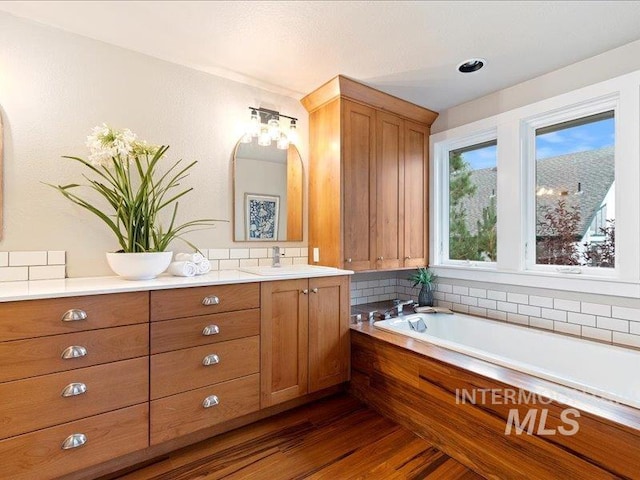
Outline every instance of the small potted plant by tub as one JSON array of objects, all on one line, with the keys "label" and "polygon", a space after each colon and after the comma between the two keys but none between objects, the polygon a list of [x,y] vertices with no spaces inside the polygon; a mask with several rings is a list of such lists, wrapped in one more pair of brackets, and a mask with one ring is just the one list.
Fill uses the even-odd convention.
[{"label": "small potted plant by tub", "polygon": [[411,275],[408,279],[413,282],[413,288],[421,284],[421,289],[418,296],[418,302],[419,306],[433,306],[434,297],[432,296],[435,289],[435,285],[436,275],[426,267],[419,267],[417,272]]}]

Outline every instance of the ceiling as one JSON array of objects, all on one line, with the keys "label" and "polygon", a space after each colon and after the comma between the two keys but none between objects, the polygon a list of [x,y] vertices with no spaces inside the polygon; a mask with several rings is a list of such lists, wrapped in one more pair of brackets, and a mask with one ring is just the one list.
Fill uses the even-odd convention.
[{"label": "ceiling", "polygon": [[[640,38],[640,2],[626,1],[231,1],[2,1],[0,9],[42,23],[193,68],[299,98],[340,73],[412,102],[439,111],[573,63]],[[456,71],[457,64],[470,57],[484,57],[488,63],[482,71],[464,75]]]}]

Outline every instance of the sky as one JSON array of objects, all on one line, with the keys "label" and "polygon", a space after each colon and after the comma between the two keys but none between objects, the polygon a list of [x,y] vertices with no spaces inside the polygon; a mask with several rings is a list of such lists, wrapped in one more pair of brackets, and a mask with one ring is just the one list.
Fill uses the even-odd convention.
[{"label": "sky", "polygon": [[[537,136],[536,141],[536,160],[562,155],[614,145],[615,130],[614,118],[587,124],[556,131]],[[463,157],[469,164],[472,170],[496,167],[496,155],[497,147],[494,145],[475,150],[464,152]]]}]

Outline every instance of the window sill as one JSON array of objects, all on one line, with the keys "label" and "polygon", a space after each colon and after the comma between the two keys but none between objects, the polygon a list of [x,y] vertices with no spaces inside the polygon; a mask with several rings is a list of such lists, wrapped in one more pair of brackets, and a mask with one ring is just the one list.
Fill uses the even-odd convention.
[{"label": "window sill", "polygon": [[433,265],[429,267],[439,276],[447,278],[511,285],[558,290],[634,298],[640,298],[640,283],[611,278],[581,274],[563,274],[552,272],[541,272],[533,271],[515,272],[499,271],[495,269],[477,266],[447,265]]}]

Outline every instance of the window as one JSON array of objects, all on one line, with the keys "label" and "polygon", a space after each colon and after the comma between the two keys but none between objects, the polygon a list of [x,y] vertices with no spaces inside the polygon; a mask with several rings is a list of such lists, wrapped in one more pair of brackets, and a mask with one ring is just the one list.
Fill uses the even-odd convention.
[{"label": "window", "polygon": [[493,140],[449,151],[448,166],[449,218],[448,233],[448,259],[453,260],[489,262],[496,262],[497,258],[497,169],[496,165],[497,141]]},{"label": "window", "polygon": [[535,214],[536,264],[614,268],[615,264],[615,173],[614,150],[615,122],[613,110],[596,114],[535,129],[535,184],[536,210]]}]

